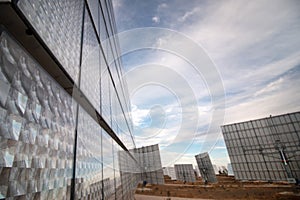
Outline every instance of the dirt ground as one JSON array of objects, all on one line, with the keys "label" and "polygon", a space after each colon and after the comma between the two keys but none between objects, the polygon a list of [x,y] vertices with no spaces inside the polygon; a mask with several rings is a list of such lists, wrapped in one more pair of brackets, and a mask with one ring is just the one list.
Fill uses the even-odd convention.
[{"label": "dirt ground", "polygon": [[168,197],[169,199],[171,198],[171,200],[207,200],[207,199],[191,198],[186,198],[174,197],[170,197],[157,196],[143,195],[135,194],[135,200],[168,200]]},{"label": "dirt ground", "polygon": [[148,184],[144,189],[140,184],[136,190],[136,194],[143,195],[159,196],[166,197],[162,199],[175,199],[171,197],[213,199],[265,199],[272,200],[295,199],[300,200],[300,190],[299,186],[294,185],[286,183],[280,183],[254,182],[246,182],[236,181],[233,177],[221,176],[217,176],[219,183],[213,184],[204,185],[201,179],[199,179],[194,183],[189,183],[183,184],[183,182],[177,181],[172,181],[169,177],[165,177],[165,185],[152,185]]}]

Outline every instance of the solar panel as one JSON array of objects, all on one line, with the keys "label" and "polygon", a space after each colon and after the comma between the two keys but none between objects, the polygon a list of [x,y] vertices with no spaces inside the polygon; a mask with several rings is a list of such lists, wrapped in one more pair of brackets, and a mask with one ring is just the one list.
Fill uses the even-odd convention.
[{"label": "solar panel", "polygon": [[211,162],[209,155],[206,151],[205,153],[201,153],[195,156],[198,166],[201,176],[204,182],[209,182],[213,183],[217,182],[217,180],[212,163]]},{"label": "solar panel", "polygon": [[276,181],[285,181],[294,182],[300,178],[300,126],[300,112],[293,113],[275,116],[232,124],[222,126],[222,131],[232,166],[233,172],[237,180],[253,180]]}]

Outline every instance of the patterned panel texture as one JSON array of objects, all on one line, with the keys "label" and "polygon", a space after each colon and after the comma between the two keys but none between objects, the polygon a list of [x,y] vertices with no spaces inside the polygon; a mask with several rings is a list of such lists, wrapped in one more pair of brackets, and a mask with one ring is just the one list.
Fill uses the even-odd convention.
[{"label": "patterned panel texture", "polygon": [[177,181],[178,180],[186,182],[195,182],[196,180],[194,171],[193,166],[192,164],[178,164],[174,165]]},{"label": "patterned panel texture", "polygon": [[198,167],[201,174],[202,179],[206,182],[210,182],[212,183],[217,182],[217,179],[214,171],[213,166],[208,153],[206,152],[199,154],[195,156]]},{"label": "patterned panel texture", "polygon": [[[130,102],[126,82],[122,77],[122,65],[118,56],[119,52],[117,39],[105,40],[116,33],[111,1],[105,0],[91,0],[87,1],[75,0],[54,1],[50,0],[22,0],[11,2],[13,12],[17,12],[28,29],[32,40],[40,45],[54,62],[53,68],[60,69],[65,76],[56,77],[45,72],[52,69],[46,67],[40,54],[29,54],[31,47],[19,37],[16,39],[11,36],[18,34],[8,27],[1,28],[0,43],[0,199],[68,199],[72,198],[79,199],[133,199],[134,191],[138,183],[143,177],[139,171],[127,169],[137,163],[133,166],[141,170],[141,157],[133,155],[140,150],[123,151],[121,141],[128,150],[135,147],[132,131],[132,122],[130,116]],[[146,148],[147,154],[140,154],[147,160],[146,165],[156,168],[147,171],[148,182],[163,183],[162,171],[154,170],[161,167],[158,145]],[[96,113],[87,112],[57,83],[70,80],[61,80],[67,77],[72,79],[75,85],[79,87],[82,97],[84,95]],[[110,135],[106,133],[94,119],[100,115],[120,139],[119,145]]]},{"label": "patterned panel texture", "polygon": [[222,131],[227,148],[235,178],[239,180],[253,180],[276,181],[294,181],[300,178],[300,112],[287,114],[244,122],[222,126]]},{"label": "patterned panel texture", "polygon": [[1,156],[0,165],[0,198],[21,196],[30,199],[54,199],[58,196],[62,199],[68,199],[72,173],[74,134],[74,104],[71,97],[63,91],[57,83],[40,68],[38,64],[6,33],[2,32],[0,38],[1,60],[0,64],[1,99],[0,110],[1,116],[0,120],[1,126],[0,139],[1,147],[0,152]]},{"label": "patterned panel texture", "polygon": [[64,68],[71,77],[74,82],[78,82],[79,69],[80,53],[81,32],[83,8],[83,0],[67,0],[59,1],[45,0],[41,1],[35,0],[18,1],[18,6],[47,46],[61,63]]},{"label": "patterned panel texture", "polygon": [[158,144],[154,145],[152,145],[139,148],[132,150],[134,152],[133,154],[136,159],[138,162],[140,167],[132,168],[135,169],[139,169],[141,174],[141,178],[143,181],[147,181],[147,183],[154,184],[164,184],[163,170],[162,167],[160,155],[159,148]]}]

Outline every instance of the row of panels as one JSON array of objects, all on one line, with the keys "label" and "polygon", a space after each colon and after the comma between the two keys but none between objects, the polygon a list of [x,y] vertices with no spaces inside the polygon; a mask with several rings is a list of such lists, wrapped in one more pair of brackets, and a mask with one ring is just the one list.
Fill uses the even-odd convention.
[{"label": "row of panels", "polygon": [[[110,125],[120,138],[127,138],[128,133],[131,133],[132,125],[128,112],[130,108],[129,96],[126,86],[126,81],[122,75],[122,69],[119,54],[117,39],[112,37],[114,33],[113,18],[112,10],[110,1],[103,1],[91,0],[86,2],[82,0],[79,1],[69,0],[62,2],[54,2],[49,0],[43,1],[32,0],[28,1],[18,1],[17,5],[23,14],[46,45],[57,59],[76,85],[80,85],[81,90],[95,108],[103,117],[108,123],[113,117],[113,121]],[[133,140],[129,144],[126,139],[122,139],[132,147]]]},{"label": "row of panels", "polygon": [[[118,152],[122,149],[110,137],[45,71],[12,38],[8,33],[2,31],[0,37],[1,61],[0,70],[1,91],[0,118],[0,142],[1,146],[0,153],[1,157],[0,164],[0,198],[58,199],[69,199],[72,194],[72,180],[75,179],[75,196],[80,199],[88,198],[103,199],[130,197],[132,193],[132,179],[136,180],[133,184],[138,180],[133,173],[124,178],[120,174]],[[75,130],[77,130],[77,143],[75,143]]]}]

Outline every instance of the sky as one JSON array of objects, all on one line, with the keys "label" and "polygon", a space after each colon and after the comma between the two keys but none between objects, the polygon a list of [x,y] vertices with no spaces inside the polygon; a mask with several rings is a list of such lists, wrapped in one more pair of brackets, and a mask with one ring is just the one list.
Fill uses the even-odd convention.
[{"label": "sky", "polygon": [[160,147],[163,166],[171,166],[178,163],[189,163],[196,164],[194,156],[205,151],[209,152],[213,164],[226,166],[230,162],[220,128],[221,125],[227,124],[293,112],[300,111],[300,1],[284,0],[231,1],[179,0],[113,0],[114,9],[124,69],[124,77],[127,81],[131,102],[131,115],[133,120],[135,140],[137,147],[159,143]]}]

